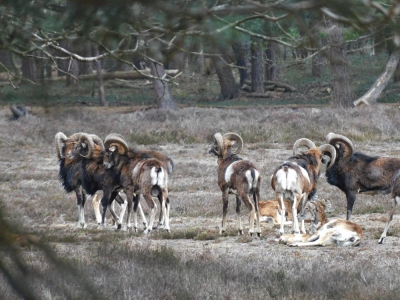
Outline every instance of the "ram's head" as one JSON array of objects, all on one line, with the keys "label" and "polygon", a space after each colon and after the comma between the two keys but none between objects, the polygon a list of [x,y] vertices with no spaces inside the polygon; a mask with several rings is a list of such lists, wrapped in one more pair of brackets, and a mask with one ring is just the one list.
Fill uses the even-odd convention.
[{"label": "ram's head", "polygon": [[235,154],[239,154],[243,146],[243,140],[238,134],[234,133],[227,133],[223,135],[220,133],[216,133],[214,136],[214,142],[210,147],[208,151],[209,154],[214,154],[220,158],[225,159]]}]

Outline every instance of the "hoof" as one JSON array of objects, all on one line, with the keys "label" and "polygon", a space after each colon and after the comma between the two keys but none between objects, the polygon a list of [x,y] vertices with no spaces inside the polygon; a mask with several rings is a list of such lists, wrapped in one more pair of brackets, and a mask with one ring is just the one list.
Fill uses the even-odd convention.
[{"label": "hoof", "polygon": [[260,239],[261,236],[261,233],[259,232],[258,231],[257,235]]},{"label": "hoof", "polygon": [[382,238],[380,238],[378,242],[379,244],[383,244],[384,239]]},{"label": "hoof", "polygon": [[119,230],[122,228],[122,224],[118,224],[117,227],[118,231]]},{"label": "hoof", "polygon": [[87,228],[87,224],[85,223],[81,224],[83,223],[78,223],[77,228],[82,229],[83,229]]}]

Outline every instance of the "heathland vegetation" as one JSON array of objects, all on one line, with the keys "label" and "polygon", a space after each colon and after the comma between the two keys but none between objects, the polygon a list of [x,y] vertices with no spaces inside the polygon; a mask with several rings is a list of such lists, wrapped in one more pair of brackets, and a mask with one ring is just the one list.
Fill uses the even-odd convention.
[{"label": "heathland vegetation", "polygon": [[[395,299],[398,292],[399,282],[392,274],[400,269],[396,255],[399,234],[398,227],[394,221],[384,245],[378,245],[378,239],[383,229],[390,206],[389,196],[358,196],[354,209],[353,220],[362,226],[365,235],[360,247],[352,249],[329,248],[297,249],[276,243],[278,229],[267,223],[263,223],[261,239],[252,239],[247,235],[237,236],[233,200],[229,206],[227,233],[220,237],[218,231],[222,210],[221,196],[216,177],[216,158],[205,154],[215,132],[237,131],[246,143],[241,155],[256,162],[260,167],[263,177],[261,200],[273,199],[273,194],[269,181],[272,170],[290,155],[293,142],[300,137],[306,137],[321,145],[330,131],[344,133],[355,143],[356,149],[371,154],[399,156],[398,106],[380,104],[374,107],[361,107],[353,109],[313,108],[278,108],[262,107],[243,109],[198,108],[190,107],[172,111],[154,109],[130,111],[126,109],[79,106],[33,107],[29,116],[15,121],[9,121],[11,113],[7,107],[0,110],[2,151],[0,183],[2,225],[1,253],[2,277],[0,289],[4,299],[13,299],[17,296],[39,298],[125,298],[178,299],[198,298],[259,299],[271,298],[358,299]],[[77,213],[75,195],[65,193],[57,177],[58,165],[53,134],[63,130],[67,135],[81,131],[94,133],[103,138],[110,132],[117,132],[123,135],[130,145],[161,151],[174,159],[176,167],[169,184],[171,204],[171,234],[157,230],[148,235],[123,231],[113,230],[109,214],[107,230],[98,229],[90,201],[86,206],[87,230],[77,229]],[[327,183],[323,175],[320,181],[319,196],[332,200],[335,212],[328,217],[345,217],[345,194]],[[247,225],[247,214],[243,208],[242,218]]]},{"label": "heathland vegetation", "polygon": [[[38,1],[16,0],[0,6],[0,152],[0,299],[358,299],[398,299],[400,287],[398,251],[400,233],[396,215],[383,245],[378,244],[390,207],[390,195],[358,196],[351,220],[361,225],[364,235],[359,247],[350,249],[334,247],[299,249],[277,243],[280,229],[263,222],[261,238],[237,235],[234,201],[229,204],[227,230],[223,235],[219,234],[222,210],[221,193],[217,183],[217,161],[206,153],[215,133],[237,132],[244,139],[242,156],[255,162],[262,172],[261,200],[274,199],[270,178],[275,167],[292,154],[293,142],[302,137],[310,139],[318,145],[325,143],[325,136],[331,132],[342,134],[352,140],[357,150],[370,154],[400,157],[399,104],[398,3],[388,1],[354,1],[350,6],[348,1],[217,1],[165,1],[99,1]],[[169,179],[171,234],[159,229],[144,236],[142,227],[138,233],[114,228],[107,213],[107,228],[98,228],[90,200],[85,206],[87,229],[77,229],[78,217],[74,192],[66,195],[58,177],[59,164],[53,138],[58,131],[68,135],[78,132],[94,133],[103,139],[110,133],[122,134],[131,146],[159,151],[174,159],[175,169]],[[333,211],[328,217],[345,218],[347,198],[340,190],[328,184],[322,173],[318,188],[318,196],[332,201]],[[15,120],[8,108],[12,105],[23,106],[29,114]],[[353,101],[368,94],[371,105],[353,107]],[[242,218],[247,233],[247,211],[242,207]],[[149,209],[143,201],[145,214]]]}]

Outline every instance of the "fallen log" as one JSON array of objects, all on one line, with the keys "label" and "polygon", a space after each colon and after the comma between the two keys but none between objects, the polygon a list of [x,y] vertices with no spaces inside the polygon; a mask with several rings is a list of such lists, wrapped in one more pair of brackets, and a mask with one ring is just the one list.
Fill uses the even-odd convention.
[{"label": "fallen log", "polygon": [[396,69],[399,62],[400,56],[400,51],[395,51],[390,55],[389,60],[384,71],[376,80],[372,86],[364,95],[353,102],[353,105],[356,107],[362,105],[366,105],[375,104],[385,88],[389,82]]},{"label": "fallen log", "polygon": [[[137,79],[147,79],[146,75],[151,75],[149,69],[144,69],[146,70],[141,70],[141,73],[140,73],[136,71],[120,71],[105,73],[103,73],[103,80],[116,79],[134,80]],[[97,78],[97,74],[88,74],[86,75],[82,75],[78,76],[78,79],[83,81],[86,80],[96,80]],[[166,74],[169,76],[175,76],[181,71],[177,70],[165,70]],[[44,79],[46,81],[62,81],[66,80],[66,76],[61,76],[63,77],[60,77]]]},{"label": "fallen log", "polygon": [[[264,85],[268,86],[269,91],[272,87],[273,86],[280,88],[284,88],[286,90],[290,92],[296,92],[297,90],[296,88],[290,85],[283,82],[275,81],[263,81]],[[245,84],[251,86],[251,81],[247,80],[246,79]]]}]

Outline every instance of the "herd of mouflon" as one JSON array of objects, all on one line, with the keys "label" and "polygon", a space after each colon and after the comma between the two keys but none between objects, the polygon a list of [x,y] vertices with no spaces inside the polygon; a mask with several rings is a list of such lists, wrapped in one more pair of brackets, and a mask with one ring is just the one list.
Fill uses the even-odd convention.
[{"label": "herd of mouflon", "polygon": [[[242,201],[249,211],[249,235],[261,236],[260,222],[271,222],[279,226],[279,242],[295,247],[336,245],[340,246],[358,246],[362,238],[362,228],[350,220],[357,193],[384,194],[391,193],[393,200],[392,210],[378,243],[383,243],[398,202],[400,201],[400,159],[391,157],[370,156],[360,152],[354,152],[353,143],[344,135],[329,133],[326,137],[326,144],[318,146],[308,139],[300,138],[293,144],[293,154],[274,169],[270,184],[275,193],[275,198],[268,201],[260,201],[260,188],[262,175],[256,164],[251,161],[240,158],[239,154],[243,147],[243,139],[236,133],[216,133],[207,153],[217,156],[217,181],[222,193],[223,207],[222,222],[220,228],[221,235],[226,229],[226,219],[229,195],[233,194],[236,198],[237,208],[237,231],[243,235],[243,226],[240,214],[240,206]],[[105,216],[108,209],[118,229],[127,210],[127,230],[138,230],[138,210],[145,226],[145,234],[156,228],[162,228],[170,232],[169,216],[170,206],[168,191],[168,177],[173,172],[174,164],[172,159],[160,152],[139,150],[129,146],[122,135],[114,133],[107,136],[104,141],[96,135],[80,132],[67,137],[64,133],[59,132],[55,135],[57,155],[59,160],[59,177],[66,193],[75,191],[78,207],[78,228],[86,228],[84,209],[86,201],[91,197],[98,225],[105,226]],[[320,173],[324,165],[328,183],[337,187],[345,193],[347,200],[347,218],[327,220],[326,213],[333,209],[329,199],[319,199],[317,195],[317,185]],[[150,211],[148,220],[144,214],[139,200],[142,195]],[[159,199],[160,211],[158,222],[156,218],[157,205],[153,198]],[[118,216],[114,210],[114,200],[121,208]],[[289,224],[292,228],[291,234],[285,233],[285,228]],[[103,191],[103,198],[99,198],[99,191]],[[119,194],[123,192],[126,196],[126,200]],[[133,209],[133,221],[130,219]]]}]

